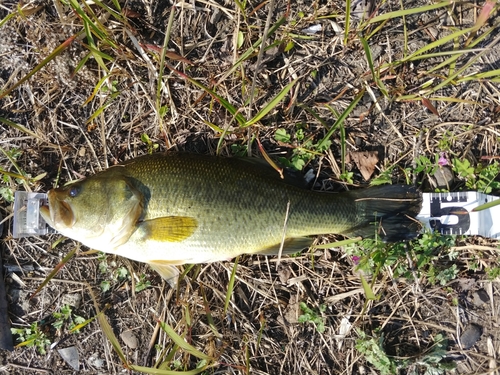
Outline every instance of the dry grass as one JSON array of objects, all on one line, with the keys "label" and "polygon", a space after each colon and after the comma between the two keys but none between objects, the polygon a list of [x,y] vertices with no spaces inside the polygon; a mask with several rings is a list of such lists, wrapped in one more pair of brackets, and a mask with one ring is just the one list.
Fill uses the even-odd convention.
[{"label": "dry grass", "polygon": [[[23,181],[3,173],[2,188],[41,191],[93,173],[125,159],[153,151],[172,149],[225,155],[259,154],[257,138],[269,156],[304,161],[317,178],[315,188],[332,191],[367,184],[349,153],[379,151],[374,177],[385,173],[393,181],[413,180],[429,189],[426,175],[415,173],[417,157],[447,153],[448,157],[485,165],[498,158],[500,141],[499,28],[498,6],[493,2],[456,2],[440,7],[428,0],[377,2],[376,18],[364,23],[351,19],[347,36],[345,3],[332,1],[247,3],[227,1],[178,2],[173,14],[167,2],[116,2],[79,4],[75,1],[31,2],[22,6],[6,0],[0,6],[0,104],[0,169],[25,176]],[[456,374],[498,374],[500,350],[499,278],[488,279],[487,272],[498,267],[498,243],[483,238],[456,239],[456,259],[446,259],[446,248],[435,264],[444,268],[457,265],[458,277],[444,285],[430,283],[428,273],[420,272],[404,257],[381,268],[371,286],[378,299],[368,301],[348,247],[318,250],[287,259],[241,257],[227,311],[223,311],[234,263],[230,262],[193,266],[176,291],[168,288],[158,276],[144,266],[121,259],[79,253],[36,298],[27,300],[58,261],[78,244],[68,240],[55,244],[58,236],[14,240],[6,230],[3,260],[10,267],[17,266],[17,276],[7,273],[10,318],[15,327],[26,327],[61,310],[63,295],[78,294],[83,300],[75,312],[88,319],[102,311],[117,337],[130,328],[139,340],[138,348],[128,348],[118,339],[129,364],[187,371],[195,369],[200,360],[179,349],[157,323],[162,320],[197,349],[215,359],[206,362],[205,374],[366,374],[379,372],[355,346],[363,332],[383,339],[384,350],[391,358],[408,361],[400,373],[424,373],[426,355],[432,352],[439,332],[448,338],[444,359],[457,365]],[[50,341],[60,343],[45,355],[24,346],[2,355],[2,372],[22,374],[75,372],[57,355],[56,348],[77,346],[82,372],[117,375],[125,368],[96,319],[76,334],[47,328]],[[481,340],[466,350],[457,339],[472,321],[484,327]],[[320,333],[314,323],[299,323],[301,301],[318,314],[326,329]],[[405,264],[415,278],[395,275],[400,264]],[[0,200],[4,218],[12,211],[5,197]],[[313,25],[322,25],[322,31],[310,35],[303,31]],[[138,293],[134,287],[146,279],[152,286]],[[450,188],[460,190],[466,182],[457,177]],[[297,81],[280,101],[274,101],[293,80]],[[489,295],[485,303],[476,300],[478,289]],[[278,129],[291,137],[286,142],[274,136]],[[20,86],[14,86],[38,66],[38,70]],[[109,280],[111,289],[103,293],[99,285]],[[495,8],[486,20],[480,9]],[[422,12],[402,12],[401,2],[406,10],[424,7]],[[264,110],[268,111],[260,121],[250,121]],[[120,266],[129,272],[119,279]],[[412,249],[408,249],[408,259],[414,261]],[[455,38],[439,43],[456,32]],[[320,244],[333,238],[319,238]]]}]

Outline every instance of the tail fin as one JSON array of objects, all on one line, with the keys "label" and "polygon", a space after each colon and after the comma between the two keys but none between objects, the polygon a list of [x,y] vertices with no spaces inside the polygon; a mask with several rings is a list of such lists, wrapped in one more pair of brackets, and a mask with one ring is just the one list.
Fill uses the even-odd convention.
[{"label": "tail fin", "polygon": [[355,201],[358,214],[358,217],[365,219],[359,225],[352,229],[349,235],[365,237],[373,237],[376,235],[386,242],[395,242],[410,239],[417,236],[423,225],[415,218],[420,213],[422,205],[422,195],[415,187],[407,185],[385,185],[366,189],[358,190],[350,193]]}]

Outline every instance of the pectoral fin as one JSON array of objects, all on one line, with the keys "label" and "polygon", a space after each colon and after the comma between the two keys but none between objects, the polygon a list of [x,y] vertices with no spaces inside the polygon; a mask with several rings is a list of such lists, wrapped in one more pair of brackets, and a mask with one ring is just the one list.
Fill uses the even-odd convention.
[{"label": "pectoral fin", "polygon": [[[294,238],[288,238],[284,240],[282,254],[293,254],[301,251],[310,246],[312,242],[312,239],[307,237],[298,237]],[[278,255],[280,247],[281,247],[281,243],[278,244],[262,249],[256,252],[256,254],[269,255]]]},{"label": "pectoral fin", "polygon": [[167,217],[162,217],[144,221],[139,224],[140,228],[143,230],[145,238],[156,241],[163,242],[180,242],[190,237],[194,232],[198,226],[196,219],[191,217],[175,216],[171,216]]},{"label": "pectoral fin", "polygon": [[[169,262],[171,261],[154,260],[149,262],[148,261],[149,266],[158,273],[161,277],[167,281],[172,288],[175,288],[177,284],[179,275],[180,273],[177,267],[172,264],[176,261]],[[184,262],[179,262],[175,264],[181,264]]]}]

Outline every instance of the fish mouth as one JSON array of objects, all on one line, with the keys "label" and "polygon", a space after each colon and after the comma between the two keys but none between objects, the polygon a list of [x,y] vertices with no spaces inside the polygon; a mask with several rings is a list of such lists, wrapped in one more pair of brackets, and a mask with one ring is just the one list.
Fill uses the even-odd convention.
[{"label": "fish mouth", "polygon": [[72,227],[75,224],[76,220],[73,210],[70,204],[65,201],[65,195],[62,191],[58,191],[53,189],[47,193],[48,199],[48,205],[41,206],[41,213],[44,218],[50,218],[50,220],[45,220],[54,227],[62,225],[68,228]]}]

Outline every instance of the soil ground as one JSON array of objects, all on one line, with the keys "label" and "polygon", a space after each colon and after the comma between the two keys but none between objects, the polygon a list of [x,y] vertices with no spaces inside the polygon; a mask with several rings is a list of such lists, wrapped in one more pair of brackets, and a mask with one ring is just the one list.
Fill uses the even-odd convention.
[{"label": "soil ground", "polygon": [[[234,287],[226,313],[224,307],[234,261],[194,265],[174,290],[145,265],[109,255],[101,255],[58,235],[12,239],[9,194],[13,190],[45,191],[130,158],[150,152],[173,150],[232,156],[242,154],[260,155],[255,138],[272,158],[283,157],[297,161],[301,148],[309,148],[323,138],[338,117],[364,88],[365,94],[339,131],[332,133],[330,146],[306,160],[303,172],[311,170],[316,178],[313,189],[333,192],[367,186],[370,180],[386,172],[392,182],[410,182],[432,192],[432,176],[417,170],[419,156],[467,160],[474,166],[489,164],[500,154],[500,84],[487,79],[453,81],[436,92],[428,105],[421,100],[396,100],[403,95],[419,94],[425,83],[438,84],[450,74],[450,65],[431,71],[449,56],[431,57],[404,63],[380,74],[389,94],[385,97],[374,82],[359,35],[366,37],[376,67],[403,57],[451,33],[474,25],[484,1],[466,2],[388,20],[379,31],[375,25],[358,29],[359,19],[354,21],[346,44],[343,33],[346,25],[345,3],[335,0],[247,2],[238,6],[232,1],[190,1],[176,3],[166,64],[210,87],[250,119],[296,77],[296,86],[260,122],[245,129],[239,128],[232,115],[206,92],[166,67],[160,97],[156,96],[159,58],[171,10],[169,1],[120,1],[122,19],[90,1],[82,13],[95,13],[114,45],[102,41],[95,30],[93,42],[82,33],[82,17],[62,1],[32,1],[19,14],[16,1],[2,0],[0,8],[0,72],[0,88],[5,89],[19,81],[73,35],[77,38],[29,79],[0,101],[0,117],[24,126],[30,132],[0,121],[0,168],[17,174],[20,170],[38,179],[27,184],[3,173],[0,211],[6,219],[1,245],[8,304],[8,317],[14,328],[23,329],[35,324],[47,339],[46,353],[24,346],[1,352],[1,372],[11,374],[130,374],[95,319],[73,334],[68,319],[53,324],[66,304],[72,306],[71,318],[93,319],[102,310],[130,363],[150,367],[165,362],[164,369],[193,370],[200,361],[178,349],[157,322],[163,320],[195,348],[214,358],[204,374],[377,374],[382,370],[355,346],[364,333],[375,338],[369,354],[381,348],[393,361],[407,362],[394,372],[401,374],[500,374],[500,286],[498,276],[487,272],[498,267],[498,242],[482,237],[454,237],[452,248],[437,245],[432,255],[437,268],[456,270],[453,278],[445,283],[433,282],[430,272],[396,273],[406,257],[384,267],[373,281],[377,300],[367,300],[351,247],[332,247],[278,260],[261,256],[241,256],[236,270]],[[494,45],[500,29],[497,9],[480,32],[495,25],[474,52],[457,61],[457,69],[471,59],[471,55],[482,53],[459,77],[500,68],[500,49]],[[271,26],[283,21],[265,42],[270,46],[260,57],[258,47],[231,73],[230,68],[264,33],[269,12]],[[29,298],[66,254],[77,248],[77,253],[35,297]],[[308,305],[324,325],[324,331],[311,321],[300,323],[301,303]],[[57,350],[74,347],[79,355],[78,370],[72,369]],[[400,1],[389,0],[374,4],[376,16],[401,9]],[[466,180],[456,175],[446,181],[452,191],[465,189]],[[435,3],[429,0],[403,1],[405,10]],[[465,46],[464,37],[431,51],[442,51]],[[355,162],[361,152],[376,158],[373,164]],[[317,244],[341,240],[342,236],[321,236]],[[430,372],[438,364],[453,364],[455,369]],[[81,63],[91,49],[102,51]],[[448,340],[440,346],[435,343],[440,334]],[[274,137],[278,129],[291,139]],[[376,169],[363,178],[363,168]],[[105,73],[96,55],[109,70]],[[104,88],[95,90],[101,80]]]}]

